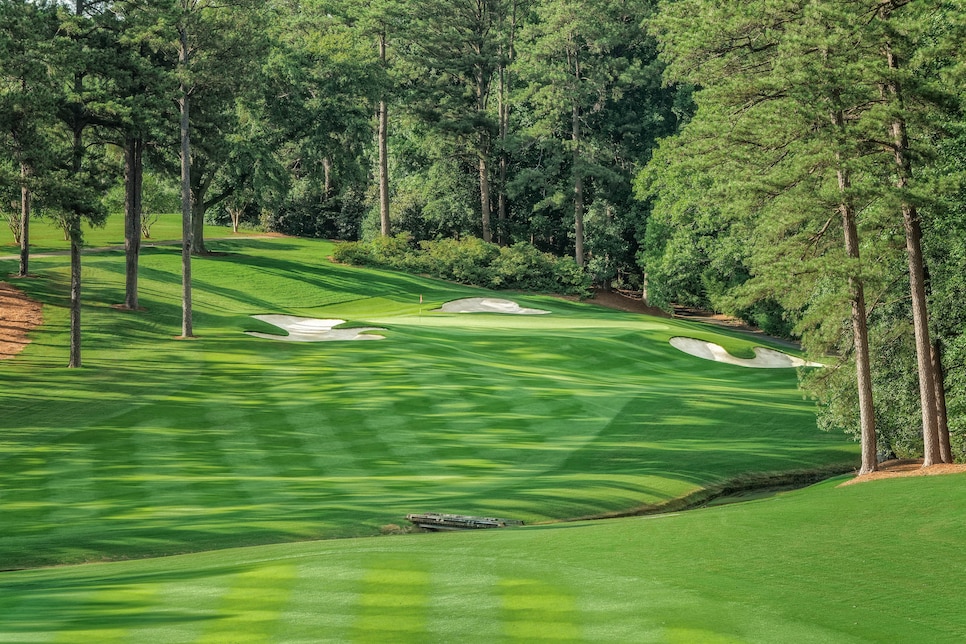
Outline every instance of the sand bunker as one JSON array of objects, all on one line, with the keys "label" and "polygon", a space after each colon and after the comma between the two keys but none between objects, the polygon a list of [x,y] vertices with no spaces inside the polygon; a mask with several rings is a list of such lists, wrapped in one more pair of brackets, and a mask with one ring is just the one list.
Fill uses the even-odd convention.
[{"label": "sand bunker", "polygon": [[280,335],[246,331],[246,334],[260,338],[293,342],[351,341],[356,340],[383,340],[385,336],[364,334],[368,331],[385,331],[385,329],[374,327],[367,327],[343,329],[333,329],[346,321],[338,319],[320,319],[308,318],[286,315],[254,315],[253,318],[264,321],[287,331],[289,335]]},{"label": "sand bunker", "polygon": [[674,337],[669,340],[671,345],[681,351],[700,358],[740,366],[754,368],[783,368],[806,367],[823,367],[820,363],[809,362],[793,356],[771,349],[760,347],[754,347],[755,358],[749,359],[734,357],[719,345],[705,341],[691,338],[679,337]]},{"label": "sand bunker", "polygon": [[503,299],[487,298],[467,298],[445,303],[439,310],[444,312],[459,313],[467,313],[486,312],[522,315],[532,315],[547,314],[551,311],[536,309],[522,308],[515,302]]}]

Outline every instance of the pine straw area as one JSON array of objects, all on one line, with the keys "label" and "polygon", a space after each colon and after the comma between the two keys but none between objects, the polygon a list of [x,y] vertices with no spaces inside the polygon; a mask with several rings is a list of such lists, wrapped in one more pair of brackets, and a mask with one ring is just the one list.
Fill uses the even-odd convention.
[{"label": "pine straw area", "polygon": [[907,459],[905,460],[891,460],[879,464],[879,470],[858,476],[841,484],[846,485],[889,478],[916,476],[925,476],[962,473],[966,473],[966,464],[938,464],[923,468],[921,459]]},{"label": "pine straw area", "polygon": [[33,300],[28,297],[18,289],[6,283],[0,282],[0,360],[12,358],[24,348],[29,342],[28,333],[42,323],[42,307],[40,303]]}]

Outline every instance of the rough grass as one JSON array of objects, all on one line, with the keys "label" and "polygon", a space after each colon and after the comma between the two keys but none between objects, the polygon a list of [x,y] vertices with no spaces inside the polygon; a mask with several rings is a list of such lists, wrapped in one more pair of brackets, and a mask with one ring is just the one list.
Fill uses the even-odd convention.
[{"label": "rough grass", "polygon": [[[648,318],[550,298],[517,298],[521,304],[554,311],[546,316],[457,315],[433,312],[442,302],[485,292],[418,277],[338,266],[327,262],[329,243],[289,239],[242,239],[211,243],[223,255],[194,261],[196,341],[180,341],[180,249],[146,249],[141,260],[141,304],[148,310],[134,314],[110,307],[123,299],[123,255],[117,251],[84,257],[84,369],[67,371],[66,257],[36,258],[31,266],[40,277],[17,284],[45,303],[45,322],[21,356],[0,366],[0,512],[0,569],[179,553],[252,544],[371,534],[417,510],[504,516],[535,522],[617,512],[676,499],[748,473],[771,473],[854,463],[857,448],[840,436],[816,431],[812,406],[797,394],[793,370],[753,370],[701,361],[670,348],[670,335],[696,334],[750,355],[750,343],[680,322]],[[248,316],[260,313],[290,313],[386,327],[386,341],[312,344],[274,342],[245,336],[242,331],[275,329]]]},{"label": "rough grass", "polygon": [[962,607],[966,490],[963,474],[835,487],[836,481],[758,501],[669,515],[465,533],[409,535],[255,547],[159,559],[0,574],[0,641],[323,642],[424,641],[755,642],[763,643],[960,642],[966,638],[966,615]]}]

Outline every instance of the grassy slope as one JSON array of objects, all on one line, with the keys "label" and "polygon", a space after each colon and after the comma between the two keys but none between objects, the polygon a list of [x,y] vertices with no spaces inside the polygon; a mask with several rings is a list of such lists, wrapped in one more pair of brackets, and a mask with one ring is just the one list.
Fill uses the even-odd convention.
[{"label": "grassy slope", "polygon": [[833,482],[759,501],[670,515],[470,533],[384,537],[256,547],[158,559],[0,574],[0,641],[165,641],[230,642],[411,641],[780,642],[960,642],[966,639],[966,615],[962,608],[966,489],[964,475],[896,479],[839,488]]},{"label": "grassy slope", "polygon": [[[34,217],[31,220],[30,231],[31,254],[69,251],[70,245],[64,238],[63,230],[53,226],[48,221]],[[108,218],[105,226],[93,228],[85,224],[82,228],[85,247],[124,246],[123,214],[115,214]],[[182,232],[181,214],[167,214],[159,216],[157,221],[151,227],[151,239],[142,240],[142,244],[146,245],[173,240],[180,240]],[[19,246],[15,245],[12,233],[7,225],[0,225],[0,256],[19,255]],[[206,238],[229,235],[230,228],[224,227],[206,226]]]},{"label": "grassy slope", "polygon": [[[683,323],[654,319],[546,298],[518,297],[520,303],[553,310],[549,316],[452,315],[431,312],[439,303],[481,291],[404,275],[334,266],[324,260],[331,247],[321,242],[277,239],[214,242],[226,255],[194,262],[197,341],[174,340],[180,329],[178,248],[147,249],[142,257],[141,295],[145,313],[118,312],[109,305],[123,299],[123,255],[110,253],[85,256],[85,370],[67,371],[66,257],[36,258],[31,269],[41,277],[17,284],[46,303],[46,322],[23,355],[0,367],[0,504],[5,522],[0,539],[0,568],[166,554],[270,542],[370,534],[415,510],[510,516],[531,522],[622,510],[674,498],[744,473],[781,471],[854,461],[855,445],[815,429],[810,403],[800,399],[790,370],[753,370],[701,361],[671,349],[667,337],[682,333],[709,338],[751,356],[750,343]],[[287,313],[385,326],[386,341],[307,344],[270,342],[243,335],[242,330],[272,329],[249,314]]]}]

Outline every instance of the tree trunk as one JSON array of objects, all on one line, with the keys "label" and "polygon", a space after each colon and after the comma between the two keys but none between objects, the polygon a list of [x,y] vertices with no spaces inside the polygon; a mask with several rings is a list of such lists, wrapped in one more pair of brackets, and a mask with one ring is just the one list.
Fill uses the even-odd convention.
[{"label": "tree trunk", "polygon": [[19,235],[20,252],[19,271],[18,276],[23,277],[27,277],[29,272],[29,224],[31,200],[31,193],[27,183],[30,172],[26,164],[21,163],[21,215],[19,225]]},{"label": "tree trunk", "polygon": [[[869,363],[869,328],[865,312],[865,289],[860,278],[849,276],[849,289],[852,306],[852,336],[855,347],[855,363],[856,383],[859,393],[859,422],[861,426],[862,446],[862,468],[858,474],[873,472],[879,467],[876,457],[875,411],[872,399],[872,370]],[[859,239],[855,221],[855,212],[850,204],[843,202],[839,208],[842,215],[842,225],[845,230],[845,248],[850,258],[859,259]],[[848,186],[847,171],[839,170],[839,186]]]},{"label": "tree trunk", "polygon": [[509,108],[507,97],[508,81],[508,73],[505,62],[501,59],[499,74],[498,113],[499,124],[498,122],[500,147],[499,170],[498,205],[497,243],[502,246],[506,244],[505,235],[507,213],[506,208],[507,154],[506,149],[508,134]]},{"label": "tree trunk", "polygon": [[[71,267],[70,290],[70,343],[68,368],[80,368],[82,364],[81,339],[81,248],[82,234],[79,212],[69,214],[70,263]],[[72,145],[72,175],[78,179],[82,169],[84,152],[83,138],[84,118],[81,106],[74,106],[72,117],[73,140]],[[77,72],[74,77],[74,90],[76,96],[83,96],[83,76]],[[84,0],[75,0],[76,15],[82,15],[84,8]]]},{"label": "tree trunk", "polygon": [[[876,430],[875,426],[868,341],[868,331],[863,281],[855,277],[850,277],[849,282],[851,305],[851,320],[853,328],[853,341],[855,348],[855,356],[860,415],[862,464],[860,474],[868,473],[877,470]],[[859,254],[855,215],[851,207],[843,204],[841,209],[845,231],[846,246],[849,257],[859,259]]]},{"label": "tree trunk", "polygon": [[236,206],[229,206],[228,209],[232,224],[232,229],[234,234],[238,234],[240,223],[240,219],[244,211],[244,208]]},{"label": "tree trunk", "polygon": [[507,221],[508,217],[507,194],[508,157],[507,148],[511,107],[509,98],[511,83],[511,74],[509,68],[515,58],[515,40],[517,24],[517,15],[518,3],[514,0],[510,6],[510,23],[505,57],[501,57],[499,81],[500,85],[499,126],[500,148],[499,173],[498,214],[497,239],[500,246],[505,245],[508,241]]},{"label": "tree trunk", "polygon": [[204,241],[204,224],[206,208],[205,199],[209,183],[205,180],[193,193],[190,200],[191,218],[191,252],[196,255],[203,256],[209,254]]},{"label": "tree trunk", "polygon": [[942,463],[954,463],[951,450],[950,435],[948,425],[948,415],[945,392],[945,374],[942,364],[942,348],[939,339],[933,339],[931,356],[936,380],[936,402],[937,422],[940,454]]},{"label": "tree trunk", "polygon": [[331,160],[326,156],[322,161],[324,177],[324,192],[323,194],[325,199],[329,199],[332,191],[332,165]]},{"label": "tree trunk", "polygon": [[482,234],[484,242],[492,242],[490,190],[489,171],[487,156],[486,151],[481,147],[479,158],[479,173],[481,204],[482,220]]},{"label": "tree trunk", "polygon": [[138,292],[138,269],[141,235],[143,162],[143,140],[139,137],[128,137],[125,143],[125,294],[124,308],[135,310],[139,309]]},{"label": "tree trunk", "polygon": [[580,166],[580,111],[579,107],[575,101],[572,111],[573,172],[574,192],[575,243],[575,258],[579,267],[585,266],[584,251],[584,201],[583,178]]},{"label": "tree trunk", "polygon": [[[378,166],[380,225],[381,235],[385,237],[391,235],[389,192],[388,143],[388,102],[383,98],[379,103],[377,112],[378,124]],[[387,67],[387,40],[385,32],[379,34],[379,58],[383,67]]]},{"label": "tree trunk", "polygon": [[[180,134],[182,225],[182,337],[188,338],[193,336],[191,279],[192,217],[190,167],[189,92],[183,79],[180,86]],[[180,44],[179,53],[179,62],[183,67],[187,65],[188,49],[187,32],[183,27],[179,29]]]},{"label": "tree trunk", "polygon": [[[893,118],[891,125],[897,174],[896,186],[903,196],[901,206],[905,233],[919,382],[924,452],[924,468],[941,461],[941,456],[937,415],[937,402],[941,395],[937,389],[928,322],[924,262],[921,246],[922,230],[917,208],[905,199],[911,174],[908,137],[905,120],[898,115]],[[902,106],[901,90],[897,81],[890,81],[887,86],[897,108]],[[898,61],[888,44],[886,50],[889,68],[893,70],[898,69]]]},{"label": "tree trunk", "polygon": [[76,215],[72,217],[70,239],[70,261],[71,269],[70,292],[70,341],[69,368],[80,368],[82,364],[81,339],[81,238],[80,222]]},{"label": "tree trunk", "polygon": [[[482,236],[485,242],[490,243],[493,239],[491,219],[492,210],[491,195],[491,173],[489,163],[493,143],[492,136],[488,129],[484,127],[477,126],[477,148],[479,171]],[[476,114],[480,122],[485,122],[488,108],[489,86],[492,75],[492,71],[486,63],[478,62],[473,66],[473,75],[475,87],[476,107]],[[481,25],[484,21],[484,16],[486,12],[485,3],[477,2],[477,18]],[[482,58],[483,54],[482,46],[478,42],[474,49],[477,55]]]},{"label": "tree trunk", "polygon": [[922,253],[921,248],[921,228],[916,208],[908,204],[903,204],[902,208],[909,268],[913,318],[923,427],[924,467],[941,462],[937,413],[937,402],[939,395],[937,390],[928,323]]},{"label": "tree trunk", "polygon": [[[848,280],[850,293],[851,313],[859,405],[861,446],[861,465],[860,474],[870,473],[877,470],[877,444],[868,338],[868,329],[863,280],[851,274]],[[851,180],[849,172],[842,162],[841,155],[836,152],[838,186],[841,196],[839,210],[842,217],[845,246],[847,256],[858,263],[860,255],[856,213],[849,194],[851,187]],[[844,128],[845,120],[843,111],[839,110],[831,114],[832,124],[841,132]]]}]

